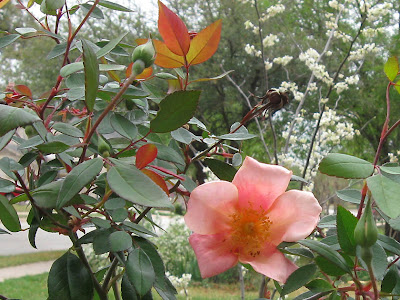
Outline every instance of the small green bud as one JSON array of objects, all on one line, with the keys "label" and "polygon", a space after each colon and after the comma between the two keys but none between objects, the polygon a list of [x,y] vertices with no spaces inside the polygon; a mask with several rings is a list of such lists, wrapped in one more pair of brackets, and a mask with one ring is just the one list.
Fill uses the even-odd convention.
[{"label": "small green bud", "polygon": [[110,151],[111,149],[108,143],[104,140],[102,136],[98,136],[98,152],[104,157],[109,157],[110,155]]},{"label": "small green bud", "polygon": [[354,231],[354,237],[356,244],[364,248],[368,248],[375,244],[378,236],[378,232],[376,224],[373,216],[370,202],[370,198],[369,198],[362,215],[358,222]]},{"label": "small green bud", "polygon": [[37,133],[35,129],[34,129],[32,125],[27,125],[25,128],[25,134],[26,134],[28,138],[30,138],[36,135],[37,135]]},{"label": "small green bud", "polygon": [[147,42],[147,43],[137,46],[134,50],[132,54],[132,61],[135,62],[138,60],[142,60],[144,62],[145,68],[149,67],[154,63],[156,54],[151,38]]}]

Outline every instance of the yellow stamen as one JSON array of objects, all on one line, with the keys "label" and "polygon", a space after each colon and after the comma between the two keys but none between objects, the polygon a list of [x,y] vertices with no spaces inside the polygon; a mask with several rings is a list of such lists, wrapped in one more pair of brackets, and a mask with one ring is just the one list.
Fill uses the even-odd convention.
[{"label": "yellow stamen", "polygon": [[268,218],[264,209],[260,207],[257,211],[250,206],[249,208],[243,209],[231,215],[230,223],[232,230],[230,241],[232,244],[232,251],[238,254],[251,255],[249,256],[255,257],[260,254],[260,251],[270,235],[269,230],[272,222]]}]

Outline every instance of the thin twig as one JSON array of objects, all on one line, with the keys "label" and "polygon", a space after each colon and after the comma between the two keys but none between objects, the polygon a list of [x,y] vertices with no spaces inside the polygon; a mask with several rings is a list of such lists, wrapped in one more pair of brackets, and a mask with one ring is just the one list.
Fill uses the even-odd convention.
[{"label": "thin twig", "polygon": [[[258,118],[255,118],[255,120],[260,136],[262,143],[270,161],[272,161],[272,158],[269,150],[264,138],[263,130],[262,129],[259,121]],[[229,74],[225,76],[227,77],[227,78],[239,92],[243,97],[244,98],[249,109],[252,109],[252,106],[249,99],[241,88],[232,78]],[[225,72],[226,72],[221,64],[220,66],[224,73]]]}]

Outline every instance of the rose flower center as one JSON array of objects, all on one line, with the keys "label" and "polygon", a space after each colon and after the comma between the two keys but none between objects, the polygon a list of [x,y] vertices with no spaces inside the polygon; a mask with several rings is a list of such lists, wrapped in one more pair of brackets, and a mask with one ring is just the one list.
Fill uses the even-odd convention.
[{"label": "rose flower center", "polygon": [[251,207],[249,208],[243,209],[231,215],[230,216],[230,224],[232,231],[230,241],[232,244],[232,251],[237,254],[249,255],[253,257],[258,256],[270,234],[269,231],[271,224],[271,222],[267,216],[265,210],[260,207],[257,211]]}]

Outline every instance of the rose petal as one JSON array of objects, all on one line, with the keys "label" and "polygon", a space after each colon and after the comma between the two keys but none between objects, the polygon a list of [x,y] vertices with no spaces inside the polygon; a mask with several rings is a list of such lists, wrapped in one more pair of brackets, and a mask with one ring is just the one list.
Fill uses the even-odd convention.
[{"label": "rose petal", "polygon": [[236,187],[232,183],[224,181],[217,181],[215,182],[209,182],[199,186],[192,191],[189,201],[188,200],[187,212],[184,219],[188,227],[193,231],[200,234],[213,234],[228,230],[229,228],[228,223],[230,219],[229,216],[236,212],[238,201],[238,192]]},{"label": "rose petal", "polygon": [[226,241],[226,234],[222,233],[211,235],[202,235],[194,233],[189,237],[189,241],[196,255],[198,263],[202,278],[206,278],[214,276],[223,272],[231,268],[236,265],[238,261],[238,257],[230,251],[229,245]]},{"label": "rose petal", "polygon": [[278,196],[285,192],[291,178],[292,172],[280,166],[272,165],[261,163],[250,157],[246,157],[243,164],[236,174],[232,182],[238,189],[239,193],[239,205],[242,207],[246,207],[250,205],[254,208],[262,207],[265,211],[269,208]]},{"label": "rose petal", "polygon": [[254,257],[240,258],[240,262],[251,265],[256,272],[263,274],[268,277],[283,283],[285,282],[291,273],[297,269],[297,266],[288,259],[278,250],[272,245],[268,244],[265,248],[260,255]]},{"label": "rose petal", "polygon": [[322,209],[317,200],[312,193],[303,191],[291,190],[278,197],[270,209],[267,213],[269,218],[272,223],[270,228],[271,234],[271,239],[277,246],[281,241],[294,242],[306,238],[315,228],[318,222],[320,213]]}]

